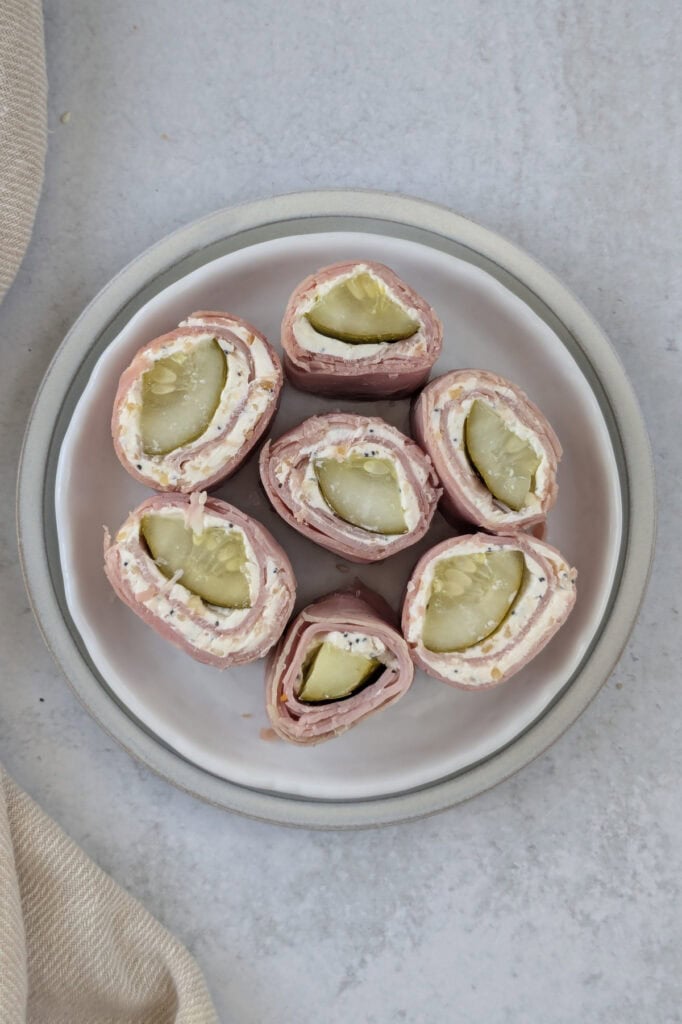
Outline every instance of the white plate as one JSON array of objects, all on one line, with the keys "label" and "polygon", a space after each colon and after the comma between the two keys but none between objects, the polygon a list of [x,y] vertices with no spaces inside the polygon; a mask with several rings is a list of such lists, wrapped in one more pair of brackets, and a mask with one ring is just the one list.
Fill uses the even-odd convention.
[{"label": "white plate", "polygon": [[[112,280],[71,331],[47,374],[29,423],[20,473],[18,498],[21,553],[31,598],[43,632],[77,692],[100,722],[130,751],[177,784],[222,806],[285,823],[343,827],[402,820],[433,811],[479,792],[529,761],[575,719],[605,679],[631,627],[646,581],[653,541],[653,484],[646,435],[627,379],[598,327],[559,283],[524,254],[497,236],[431,204],[374,193],[328,192],[282,197],[215,214],[167,238]],[[567,624],[534,663],[507,684],[481,694],[458,692],[421,674],[401,703],[329,743],[307,750],[264,739],[262,663],[224,672],[199,665],[159,638],[114,597],[102,572],[102,525],[114,528],[147,493],[123,471],[113,453],[108,424],[118,376],[140,345],[174,326],[194,308],[226,309],[252,321],[276,343],[286,297],[302,277],[323,264],[348,257],[379,259],[392,267],[430,300],[444,321],[446,342],[436,373],[464,365],[491,369],[519,383],[549,416],[564,446],[558,506],[551,514],[548,537],[579,570],[577,606]],[[262,521],[289,550],[299,582],[298,607],[358,576],[398,608],[406,579],[419,554],[450,531],[438,516],[426,540],[380,566],[352,567],[300,537],[274,515],[260,489],[254,460],[217,492]],[[357,408],[359,403],[323,400],[287,389],[272,432],[275,436],[315,411]],[[406,430],[408,401],[359,405]]]},{"label": "white plate", "polygon": [[[205,265],[160,293],[138,312],[100,358],[76,408],[61,448],[56,485],[56,516],[67,603],[73,619],[99,672],[126,707],[164,742],[198,766],[222,778],[273,792],[329,800],[346,800],[382,796],[429,784],[482,760],[524,731],[560,693],[588,648],[611,593],[620,548],[622,526],[617,467],[606,426],[594,394],[565,347],[547,325],[519,299],[486,272],[459,259],[410,241],[365,234],[331,233],[276,239],[228,255]],[[127,475],[115,458],[110,436],[110,415],[118,378],[141,345],[173,327],[195,309],[223,309],[252,321],[277,345],[279,326],[288,295],[302,278],[327,263],[360,257],[387,263],[430,301],[444,321],[446,346],[434,373],[470,365],[493,370],[520,384],[549,415],[565,449],[559,477],[560,497],[549,523],[548,538],[579,571],[577,607],[565,627],[538,658],[508,684],[482,693],[462,693],[419,673],[410,692],[399,704],[325,745],[308,749],[260,738],[268,724],[264,710],[262,661],[225,672],[199,664],[161,639],[115,598],[102,571],[102,523],[114,530],[147,492]],[[452,532],[440,518],[422,543],[379,566],[353,567],[298,535],[276,517],[259,487],[256,459],[215,493],[264,522],[290,554],[299,586],[298,607],[348,582],[356,574],[397,608],[416,556]],[[274,437],[313,413],[340,407],[378,414],[406,431],[410,401],[364,403],[319,399],[287,387],[273,430]]]}]

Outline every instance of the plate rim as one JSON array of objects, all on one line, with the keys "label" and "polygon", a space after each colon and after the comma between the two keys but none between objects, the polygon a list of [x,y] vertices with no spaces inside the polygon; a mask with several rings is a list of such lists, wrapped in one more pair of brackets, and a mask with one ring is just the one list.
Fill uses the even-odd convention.
[{"label": "plate rim", "polygon": [[[421,818],[474,797],[509,777],[547,749],[580,715],[607,680],[631,632],[645,592],[655,545],[655,484],[650,444],[634,392],[620,360],[602,330],[578,299],[554,275],[523,250],[496,233],[440,205],[422,199],[372,190],[329,189],[280,195],[218,210],[174,231],[130,262],[100,290],[68,331],[50,362],[31,409],[20,456],[17,486],[17,530],[21,568],[31,606],[44,639],[72,690],[89,713],[126,751],[175,786],[211,804],[271,823],[302,827],[341,829],[385,825]],[[134,720],[100,683],[85,662],[61,610],[48,565],[46,526],[42,514],[49,488],[48,473],[54,427],[79,367],[91,348],[86,339],[97,339],[127,304],[178,263],[245,232],[264,231],[264,239],[286,233],[287,222],[326,219],[349,221],[356,218],[420,230],[468,249],[518,281],[562,322],[587,360],[609,402],[624,461],[621,493],[625,500],[624,543],[620,580],[593,650],[579,674],[535,723],[492,756],[452,777],[397,795],[349,801],[317,800],[267,793],[221,779],[186,761]]]}]

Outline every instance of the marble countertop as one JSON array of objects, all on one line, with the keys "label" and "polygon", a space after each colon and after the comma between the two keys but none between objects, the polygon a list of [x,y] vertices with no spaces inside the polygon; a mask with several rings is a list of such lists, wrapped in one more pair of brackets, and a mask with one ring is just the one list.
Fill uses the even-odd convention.
[{"label": "marble countertop", "polygon": [[[50,139],[44,192],[28,257],[0,310],[3,521],[0,536],[2,687],[0,695],[0,751],[7,769],[92,856],[187,944],[203,967],[222,1020],[243,1024],[424,1022],[669,1023],[680,1020],[682,701],[679,610],[682,557],[678,534],[682,300],[678,274],[682,219],[679,156],[681,10],[679,4],[531,1],[520,4],[436,0],[334,4],[151,1],[85,5],[74,0],[46,0]],[[551,750],[509,781],[470,803],[428,820],[374,832],[335,834],[292,831],[240,819],[195,801],[161,781],[118,749],[81,708],[51,660],[29,610],[18,567],[12,520],[15,470],[27,411],[52,354],[79,311],[120,267],[170,230],[216,208],[274,193],[323,186],[372,187],[415,194],[444,203],[514,239],[564,279],[607,330],[634,383],[653,441],[660,496],[659,551],[640,620],[615,672],[587,712]]]}]

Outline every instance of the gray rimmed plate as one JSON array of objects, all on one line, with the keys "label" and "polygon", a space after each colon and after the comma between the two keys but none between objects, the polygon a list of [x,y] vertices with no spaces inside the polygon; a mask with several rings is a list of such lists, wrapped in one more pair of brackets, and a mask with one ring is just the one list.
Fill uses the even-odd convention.
[{"label": "gray rimmed plate", "polygon": [[[630,631],[645,587],[654,538],[653,472],[646,433],[630,385],[606,338],[579,303],[550,274],[510,243],[445,209],[413,199],[370,192],[328,191],[279,197],[216,213],[177,232],[134,261],[97,296],[68,334],[48,371],[31,414],[19,473],[18,512],[21,557],[34,610],[48,644],[79,697],[103,727],[134,755],[175,784],[220,806],[279,823],[337,828],[374,825],[416,818],[477,794],[525,765],[564,731],[604,683]],[[431,301],[445,322],[446,342],[436,373],[464,364],[494,369],[519,383],[548,414],[564,444],[558,507],[551,515],[549,538],[579,570],[578,604],[568,624],[535,662],[503,687],[480,694],[462,693],[422,676],[399,705],[329,744],[307,750],[263,741],[262,665],[221,673],[197,664],[164,643],[112,598],[101,570],[101,523],[114,527],[146,492],[126,476],[113,455],[107,428],[118,375],[140,344],[174,325],[193,308],[225,308],[254,322],[274,340],[287,295],[301,278],[320,265],[353,256],[378,259],[392,266]],[[301,604],[348,581],[350,567],[306,542],[281,523],[263,500],[252,463],[218,492],[263,521],[289,550],[299,579]],[[425,543],[380,566],[362,567],[357,574],[396,605],[416,555],[448,532],[439,521]],[[312,412],[353,403],[327,402],[289,389],[274,427],[275,435]],[[409,403],[377,403],[374,410],[404,429]]]}]

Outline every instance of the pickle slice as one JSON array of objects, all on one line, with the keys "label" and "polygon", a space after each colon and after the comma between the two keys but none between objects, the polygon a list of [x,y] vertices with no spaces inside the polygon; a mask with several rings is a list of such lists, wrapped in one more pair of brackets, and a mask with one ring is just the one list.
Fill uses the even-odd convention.
[{"label": "pickle slice", "polygon": [[297,695],[299,700],[309,702],[336,700],[349,696],[368,681],[383,666],[379,660],[344,650],[330,643],[323,642],[312,657],[304,671],[303,684]]},{"label": "pickle slice", "polygon": [[181,570],[182,574],[178,581],[191,592],[210,604],[226,608],[243,609],[251,606],[249,583],[245,574],[246,554],[241,533],[217,527],[206,528],[202,533],[195,533],[185,524],[184,517],[149,514],[142,518],[141,533],[158,568],[169,579]]},{"label": "pickle slice", "polygon": [[387,459],[355,456],[344,460],[326,459],[318,461],[315,465],[315,471],[322,495],[331,509],[344,521],[370,532],[388,535],[396,535],[408,532],[401,500],[401,493],[396,471],[392,462]]},{"label": "pickle slice", "polygon": [[360,273],[337,284],[320,297],[306,316],[313,327],[320,334],[343,341],[357,344],[391,342],[407,339],[418,330],[419,324],[408,315],[403,308],[391,299],[379,282],[368,273]]},{"label": "pickle slice", "polygon": [[142,388],[141,430],[143,449],[146,455],[164,455],[197,439],[206,431],[217,409],[227,376],[227,359],[217,340],[211,339],[200,343],[187,352],[180,352],[159,360],[143,375]]},{"label": "pickle slice", "polygon": [[472,406],[466,421],[465,436],[467,450],[472,462],[492,495],[513,510],[517,511],[523,508],[534,483],[533,477],[541,461],[531,446],[506,427],[501,417],[486,403],[476,399]]},{"label": "pickle slice", "polygon": [[449,652],[463,650],[478,643],[497,630],[506,617],[521,587],[525,564],[524,556],[519,550],[498,550],[491,552],[457,556],[440,561],[436,568],[425,615],[422,638],[425,647],[434,652]]}]

